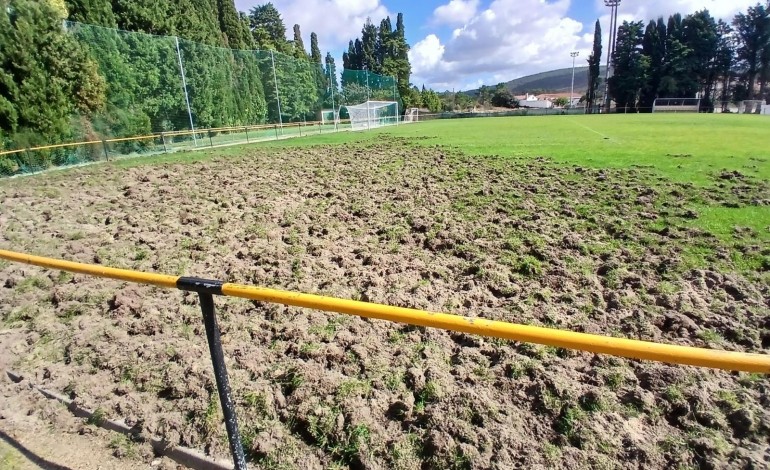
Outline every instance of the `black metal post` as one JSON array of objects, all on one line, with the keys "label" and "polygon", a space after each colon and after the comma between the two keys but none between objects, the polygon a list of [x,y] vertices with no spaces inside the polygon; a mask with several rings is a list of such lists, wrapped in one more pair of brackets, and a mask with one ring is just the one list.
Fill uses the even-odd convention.
[{"label": "black metal post", "polygon": [[234,406],[220,338],[220,334],[216,318],[213,297],[212,293],[198,292],[201,305],[208,343],[213,366],[221,406],[223,413],[235,470],[247,470],[246,462],[238,427],[236,414]]},{"label": "black metal post", "polygon": [[220,332],[217,324],[213,299],[213,295],[222,295],[222,281],[204,279],[192,277],[179,277],[175,286],[180,290],[197,292],[200,300],[210,354],[212,361],[220,403],[223,413],[235,470],[246,470],[247,466],[237,423],[237,419],[232,397],[220,337]]},{"label": "black metal post", "polygon": [[165,137],[162,131],[160,134],[162,140],[164,151],[164,153],[168,153],[166,144]]},{"label": "black metal post", "polygon": [[277,125],[274,125],[275,135],[276,139],[278,139],[278,129]]},{"label": "black metal post", "polygon": [[214,148],[213,147],[212,131],[210,129],[208,132],[208,134],[210,141],[210,147]]},{"label": "black metal post", "polygon": [[102,140],[103,147],[105,155],[105,159],[108,160],[109,160],[109,156],[107,143],[106,140]]},{"label": "black metal post", "polygon": [[245,130],[247,143],[250,143],[249,140],[248,127],[244,127]]}]

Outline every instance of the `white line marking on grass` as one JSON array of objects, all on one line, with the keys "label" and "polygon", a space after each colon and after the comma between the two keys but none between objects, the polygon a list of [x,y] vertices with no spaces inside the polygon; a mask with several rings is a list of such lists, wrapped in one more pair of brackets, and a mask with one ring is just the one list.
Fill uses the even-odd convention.
[{"label": "white line marking on grass", "polygon": [[610,137],[587,126],[572,119],[569,119],[569,121],[576,125],[581,127],[589,131],[597,134],[601,136],[605,139],[610,139]]}]

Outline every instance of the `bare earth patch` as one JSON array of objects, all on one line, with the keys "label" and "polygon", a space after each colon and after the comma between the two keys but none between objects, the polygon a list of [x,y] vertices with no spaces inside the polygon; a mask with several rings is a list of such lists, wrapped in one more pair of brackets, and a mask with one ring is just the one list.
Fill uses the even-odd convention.
[{"label": "bare earth patch", "polygon": [[[722,173],[708,189],[668,182],[646,169],[598,170],[556,165],[545,159],[470,157],[448,148],[418,147],[408,140],[385,138],[378,143],[281,150],[252,149],[244,156],[187,164],[168,164],[124,169],[107,165],[0,182],[0,247],[78,261],[164,273],[190,275],[564,329],[729,350],[763,352],[770,346],[770,249],[751,233],[737,232],[733,246],[687,223],[699,216],[689,208],[694,204],[762,204],[770,192],[769,184]],[[768,377],[628,360],[235,299],[217,298],[222,338],[249,458],[267,468],[574,468],[763,467],[770,465]],[[227,457],[227,444],[196,295],[4,263],[0,265],[0,312],[6,328],[26,338],[6,353],[5,361],[47,388],[66,393],[110,417],[144,421],[144,429],[179,444]]]}]

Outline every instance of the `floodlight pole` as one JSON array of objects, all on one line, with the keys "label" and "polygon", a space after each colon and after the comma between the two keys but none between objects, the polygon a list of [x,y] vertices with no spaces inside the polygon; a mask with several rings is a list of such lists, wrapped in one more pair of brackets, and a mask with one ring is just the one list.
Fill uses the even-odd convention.
[{"label": "floodlight pole", "polygon": [[369,85],[368,72],[368,67],[364,64],[364,68],[366,80],[367,100],[366,105],[367,103],[367,130],[370,130],[370,118],[371,120],[370,111],[370,105],[369,101],[370,97]]},{"label": "floodlight pole", "polygon": [[570,53],[570,57],[571,56],[573,60],[572,69],[572,76],[571,89],[569,107],[572,108],[573,100],[574,88],[575,66],[575,62],[576,58],[579,54],[578,50]]},{"label": "floodlight pole", "polygon": [[337,116],[335,115],[334,92],[334,84],[332,80],[332,76],[331,69],[327,62],[327,66],[329,75],[329,85],[331,96],[331,103],[333,115],[333,119],[335,128],[335,131],[338,130],[337,123]]},{"label": "floodlight pole", "polygon": [[279,124],[281,129],[281,135],[283,135],[282,117],[280,100],[279,91],[277,83],[277,78],[273,50],[270,51],[271,57],[271,61],[273,70],[275,91],[278,109]]},{"label": "floodlight pole", "polygon": [[393,99],[395,103],[396,109],[396,124],[398,127],[399,123],[399,109],[398,102],[396,96],[396,91],[397,77],[394,76],[393,79],[394,79],[393,88]]},{"label": "floodlight pole", "polygon": [[604,0],[604,5],[611,8],[610,20],[611,20],[609,41],[605,79],[604,100],[604,106],[607,113],[610,111],[609,86],[609,80],[611,57],[614,51],[617,22],[617,9],[622,0]]},{"label": "floodlight pole", "polygon": [[187,89],[186,80],[180,49],[178,37],[174,37],[177,52],[181,75],[186,104],[192,133],[195,147],[197,147],[197,140],[195,132],[188,93]]}]

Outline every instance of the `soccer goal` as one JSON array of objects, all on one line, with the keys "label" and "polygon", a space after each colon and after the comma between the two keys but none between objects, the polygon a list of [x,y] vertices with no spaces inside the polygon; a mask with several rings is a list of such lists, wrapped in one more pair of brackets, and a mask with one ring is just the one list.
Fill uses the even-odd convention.
[{"label": "soccer goal", "polygon": [[321,121],[323,125],[328,125],[335,124],[339,122],[339,112],[334,109],[325,109],[321,111]]},{"label": "soccer goal", "polygon": [[652,112],[696,112],[696,113],[700,111],[700,98],[656,98],[653,104]]},{"label": "soccer goal", "polygon": [[418,122],[419,118],[419,108],[411,108],[405,112],[403,119],[403,122],[408,123],[414,122]]},{"label": "soccer goal", "polygon": [[369,101],[355,105],[345,105],[350,117],[351,125],[352,130],[365,130],[383,126],[397,124],[398,116],[398,104],[394,101]]}]

